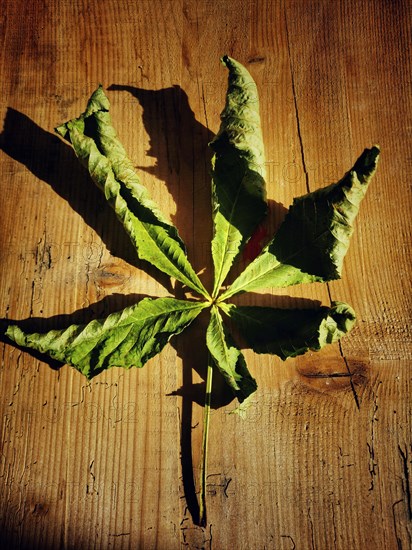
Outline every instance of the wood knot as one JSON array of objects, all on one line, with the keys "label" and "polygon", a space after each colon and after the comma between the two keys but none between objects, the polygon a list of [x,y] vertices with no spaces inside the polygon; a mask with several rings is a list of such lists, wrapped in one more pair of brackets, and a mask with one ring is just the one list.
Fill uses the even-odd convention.
[{"label": "wood knot", "polygon": [[329,393],[349,390],[354,386],[359,387],[365,385],[368,379],[368,374],[369,368],[367,363],[362,361],[351,361],[346,364],[344,360],[340,358],[324,361],[317,361],[313,358],[306,362],[302,360],[297,363],[296,369],[299,381],[307,388],[320,393]]},{"label": "wood knot", "polygon": [[119,287],[123,286],[130,278],[130,273],[126,266],[121,265],[113,263],[103,264],[94,274],[96,284],[101,288],[105,289]]},{"label": "wood knot", "polygon": [[31,506],[31,511],[32,515],[41,517],[46,515],[49,511],[49,506],[43,503],[33,503]]}]

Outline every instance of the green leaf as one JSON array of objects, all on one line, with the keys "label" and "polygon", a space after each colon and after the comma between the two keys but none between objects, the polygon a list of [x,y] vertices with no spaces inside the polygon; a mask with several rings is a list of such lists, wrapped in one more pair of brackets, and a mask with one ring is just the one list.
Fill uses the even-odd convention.
[{"label": "green leaf", "polygon": [[277,234],[256,259],[250,264],[221,297],[222,300],[241,292],[270,287],[285,287],[290,285],[317,281],[322,282],[340,278],[344,258],[348,249],[355,219],[362,199],[375,172],[380,150],[375,146],[364,151],[350,171],[337,183],[308,194],[295,200]]},{"label": "green leaf", "polygon": [[222,304],[223,309],[237,325],[241,335],[249,347],[258,353],[264,353],[275,354],[284,360],[289,357],[300,355],[310,350],[318,351],[326,345],[337,341],[354,327],[356,319],[354,310],[347,304],[340,302],[332,302],[332,306],[313,309],[282,309],[253,306],[236,306],[232,304]]},{"label": "green leaf", "polygon": [[256,85],[248,71],[236,61],[226,56],[221,59],[229,70],[229,80],[225,107],[221,115],[221,124],[219,132],[210,144],[215,153],[212,160],[212,196],[214,231],[212,243],[212,253],[215,271],[215,278],[213,296],[216,296],[234,261],[242,248],[266,213],[267,209],[264,176],[265,165],[263,143],[260,123],[258,95]]},{"label": "green leaf", "polygon": [[61,125],[56,130],[60,135],[70,141],[78,158],[88,170],[93,180],[104,193],[107,200],[114,210],[130,237],[138,253],[139,258],[147,261],[208,299],[208,294],[192,267],[187,258],[184,245],[178,234],[177,230],[163,215],[156,204],[150,199],[147,189],[141,184],[127,155],[117,136],[110,119],[109,108],[110,104],[101,87],[99,87],[90,98],[85,112],[78,118]]},{"label": "green leaf", "polygon": [[17,325],[10,325],[5,334],[20,346],[32,348],[49,355],[53,358],[75,367],[90,379],[107,368],[114,366],[128,368],[133,366],[141,367],[152,357],[161,351],[172,336],[179,333],[192,322],[207,304],[199,302],[192,302],[171,298],[144,299],[138,303],[110,315],[105,319],[93,321],[85,325],[73,325],[63,330],[54,330],[41,334],[36,333],[26,334]]},{"label": "green leaf", "polygon": [[235,346],[223,323],[220,313],[216,306],[213,306],[211,310],[211,316],[206,335],[207,347],[216,364],[227,383],[241,403],[244,400],[257,389],[257,385],[247,368],[243,354]]}]

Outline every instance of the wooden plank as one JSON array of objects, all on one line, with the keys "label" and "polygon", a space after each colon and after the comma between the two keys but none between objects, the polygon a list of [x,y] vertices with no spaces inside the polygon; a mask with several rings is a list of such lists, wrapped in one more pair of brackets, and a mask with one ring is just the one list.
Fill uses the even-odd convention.
[{"label": "wooden plank", "polygon": [[[102,11],[98,4],[45,3],[39,11],[33,3],[26,18],[20,18],[18,5],[8,5],[7,75],[18,75],[19,82],[9,91],[8,100],[17,113],[6,123],[4,140],[10,174],[10,219],[6,219],[2,234],[12,238],[6,249],[8,270],[2,288],[6,290],[4,308],[11,318],[38,317],[69,313],[84,306],[89,309],[76,316],[81,319],[101,316],[133,302],[141,295],[165,295],[167,290],[140,268],[112,213],[80,168],[69,149],[49,134],[53,126],[82,111],[88,96],[101,80],[106,85],[140,83],[143,73],[158,85],[169,85],[167,66],[172,76],[180,62],[180,49],[167,47],[161,27],[172,10],[169,2],[155,11],[145,2],[136,11],[128,4],[108,3]],[[67,368],[57,374],[38,367],[38,361],[13,349],[4,366],[11,375],[2,387],[6,417],[20,418],[19,423],[5,422],[5,468],[9,469],[2,517],[6,522],[3,529],[11,547],[88,547],[92,540],[95,546],[161,545],[178,544],[178,533],[173,523],[178,515],[179,428],[176,397],[164,397],[177,387],[176,353],[170,347],[155,364],[122,383],[124,372],[112,371],[90,384]],[[141,120],[141,106],[125,92],[113,92],[110,97],[118,127],[119,134],[138,164],[144,165],[147,142],[143,125],[126,123],[130,116]],[[145,21],[153,31],[140,37],[150,41],[153,51],[144,70],[138,68],[128,41],[121,43],[121,52],[131,52],[124,58],[114,46],[117,34],[123,39],[137,21]],[[151,178],[148,185],[167,213],[174,207],[172,197],[164,192],[162,183]],[[125,22],[120,34],[113,25],[117,17]],[[26,421],[25,410],[34,411],[32,425]],[[171,58],[160,67],[154,58]],[[54,51],[50,66],[42,58]],[[30,373],[30,383],[19,380]],[[134,82],[128,77],[134,64]],[[19,445],[19,429],[23,439]],[[113,32],[113,39],[105,40]]]},{"label": "wooden plank", "polygon": [[[243,421],[234,415],[224,415],[224,429],[215,430],[214,435],[223,451],[219,458],[212,452],[210,493],[211,523],[214,527],[221,524],[220,514],[224,513],[225,531],[213,529],[220,547],[229,548],[233,540],[238,541],[239,548],[247,548],[251,541],[258,540],[260,548],[319,548],[397,548],[398,540],[407,547],[410,534],[407,485],[408,474],[403,469],[410,459],[409,430],[398,423],[399,414],[406,420],[410,414],[410,375],[408,361],[375,363],[358,380],[358,390],[362,395],[362,408],[358,410],[353,401],[348,380],[309,379],[292,374],[289,381],[265,387],[258,392],[258,405],[249,419]],[[228,433],[237,433],[233,446],[228,445]],[[248,463],[250,468],[239,470],[238,463]],[[247,518],[246,522],[231,521],[232,517]],[[396,393],[396,406],[392,401]]]},{"label": "wooden plank", "polygon": [[260,387],[245,420],[232,413],[234,402],[212,411],[208,485],[208,524],[204,529],[194,524],[186,499],[198,484],[206,350],[203,343],[206,315],[143,369],[126,372],[114,368],[89,383],[67,366],[55,371],[42,359],[3,343],[1,364],[0,548],[279,549],[409,548],[412,540],[411,479],[410,197],[411,5],[407,2],[224,0],[215,4],[204,0],[140,0],[5,2],[2,10],[0,104],[3,128],[0,138],[0,167],[2,188],[0,302],[1,318],[24,321],[37,331],[103,316],[148,295],[161,297],[180,290],[139,261],[109,207],[74,158],[71,150],[52,134],[54,126],[81,112],[88,97],[100,81],[108,89],[114,124],[143,181],[164,212],[172,217],[187,245],[189,257],[207,285],[211,286],[209,155],[205,146],[218,127],[228,78],[218,59],[225,52],[247,65],[260,91],[270,206],[268,235],[278,227],[292,198],[340,178],[363,148],[377,142],[383,150],[379,171],[363,203],[341,281],[244,295],[237,302],[287,306],[338,299],[350,302],[358,313],[358,327],[339,345],[286,362],[245,351],[247,362]]}]

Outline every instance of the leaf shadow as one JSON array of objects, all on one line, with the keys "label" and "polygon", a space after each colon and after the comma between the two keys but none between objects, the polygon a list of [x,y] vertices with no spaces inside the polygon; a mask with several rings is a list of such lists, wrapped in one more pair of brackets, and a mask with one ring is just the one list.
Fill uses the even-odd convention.
[{"label": "leaf shadow", "polygon": [[80,215],[86,224],[94,230],[100,237],[112,256],[121,258],[133,266],[144,271],[170,292],[172,292],[171,278],[160,272],[149,263],[139,259],[126,233],[118,230],[118,220],[99,189],[92,182],[85,168],[81,166],[71,147],[63,142],[59,137],[45,130],[24,114],[14,109],[8,107],[4,121],[3,130],[0,136],[0,149],[10,157],[23,165],[40,180],[46,183]]},{"label": "leaf shadow", "polygon": [[230,301],[236,305],[253,306],[292,309],[303,309],[316,308],[320,307],[321,303],[319,300],[315,300],[308,298],[293,297],[288,295],[279,295],[268,293],[256,293],[252,291],[234,296]]},{"label": "leaf shadow", "polygon": [[[170,194],[173,198],[176,210],[171,218],[189,249],[195,248],[198,243],[199,231],[210,241],[212,232],[210,176],[210,164],[212,152],[208,146],[214,135],[207,127],[197,120],[189,102],[186,92],[178,85],[156,90],[145,89],[127,85],[113,84],[107,89],[113,91],[128,92],[139,102],[143,110],[142,115],[143,124],[149,139],[149,148],[146,152],[147,156],[156,160],[154,166],[138,166],[139,170],[145,171],[165,183]],[[197,254],[189,255],[195,271],[211,268],[207,263],[209,257],[205,254],[201,255]],[[204,200],[201,205],[202,213],[201,219],[197,219],[195,208],[195,201]]]},{"label": "leaf shadow", "polygon": [[[270,308],[287,310],[289,311],[295,309],[299,310],[312,309],[319,309],[322,303],[318,300],[292,297],[285,295],[260,294],[251,292],[234,298],[232,302],[240,306],[253,306],[265,308],[271,307]],[[224,314],[224,319],[230,330],[238,348],[241,349],[251,349],[250,347],[242,336],[236,324]]]}]

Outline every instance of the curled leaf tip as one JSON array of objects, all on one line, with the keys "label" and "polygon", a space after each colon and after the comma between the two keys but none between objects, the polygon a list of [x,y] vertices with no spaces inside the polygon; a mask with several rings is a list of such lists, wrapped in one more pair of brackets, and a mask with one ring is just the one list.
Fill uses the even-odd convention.
[{"label": "curled leaf tip", "polygon": [[5,332],[5,336],[7,336],[10,340],[14,341],[17,345],[21,346],[25,346],[25,339],[24,334],[20,328],[16,325],[9,325],[6,331]]},{"label": "curled leaf tip", "polygon": [[325,343],[330,343],[338,341],[341,337],[352,330],[356,322],[356,316],[355,312],[351,306],[343,302],[336,301],[332,302],[329,314],[325,321]]},{"label": "curled leaf tip", "polygon": [[375,172],[377,167],[378,159],[379,161],[380,150],[379,146],[375,145],[369,149],[365,149],[353,166],[352,171],[356,173],[357,177],[362,184],[368,184],[372,176]]},{"label": "curled leaf tip", "polygon": [[227,66],[231,63],[232,59],[226,54],[222,56],[220,60],[222,64],[226,65]]}]

